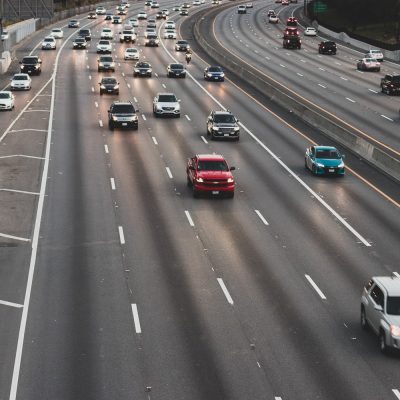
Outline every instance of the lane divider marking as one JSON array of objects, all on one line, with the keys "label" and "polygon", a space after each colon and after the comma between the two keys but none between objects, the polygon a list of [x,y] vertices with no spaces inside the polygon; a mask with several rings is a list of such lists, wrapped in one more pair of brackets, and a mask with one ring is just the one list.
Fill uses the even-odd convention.
[{"label": "lane divider marking", "polygon": [[326,296],[323,293],[319,288],[317,285],[309,275],[305,274],[306,279],[308,280],[311,285],[321,298],[321,299],[326,300]]},{"label": "lane divider marking", "polygon": [[105,153],[108,154],[109,154],[109,149],[107,144],[104,145]]},{"label": "lane divider marking", "polygon": [[169,167],[165,167],[166,169],[166,171],[170,179],[173,179],[173,176]]},{"label": "lane divider marking", "polygon": [[131,304],[132,311],[134,322],[135,330],[137,334],[143,333],[142,332],[139,317],[138,311],[137,304]]},{"label": "lane divider marking", "polygon": [[120,241],[121,245],[124,245],[125,244],[125,240],[123,228],[122,226],[118,226],[118,229]]},{"label": "lane divider marking", "polygon": [[265,225],[269,225],[268,221],[266,220],[259,210],[255,210],[255,212],[261,220]]},{"label": "lane divider marking", "polygon": [[2,305],[18,308],[23,308],[23,305],[21,304],[19,304],[11,302],[0,300],[0,305]]},{"label": "lane divider marking", "polygon": [[227,300],[229,304],[233,305],[234,303],[232,298],[225,284],[222,279],[223,278],[217,278],[217,280]]},{"label": "lane divider marking", "polygon": [[30,240],[30,239],[17,236],[6,234],[4,233],[0,233],[0,237],[2,237],[6,238],[20,241],[29,242]]},{"label": "lane divider marking", "polygon": [[185,214],[187,218],[190,225],[190,226],[194,227],[195,226],[190,214],[189,211],[185,210]]},{"label": "lane divider marking", "polygon": [[116,190],[115,181],[115,179],[114,178],[110,178],[110,181],[112,190]]}]

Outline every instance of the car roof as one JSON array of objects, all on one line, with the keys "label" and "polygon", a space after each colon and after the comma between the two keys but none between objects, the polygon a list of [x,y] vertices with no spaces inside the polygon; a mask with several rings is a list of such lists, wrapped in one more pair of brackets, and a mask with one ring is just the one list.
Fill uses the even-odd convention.
[{"label": "car roof", "polygon": [[14,77],[18,76],[22,76],[30,78],[29,77],[29,75],[25,73],[16,73],[15,75],[14,73]]},{"label": "car roof", "polygon": [[219,110],[218,111],[214,111],[214,114],[223,115],[229,115],[233,114],[229,111]]},{"label": "car roof", "polygon": [[336,147],[330,146],[315,146],[315,149],[318,150],[337,150]]},{"label": "car roof", "polygon": [[225,160],[225,159],[222,155],[216,154],[197,154],[196,157],[200,160]]},{"label": "car roof", "polygon": [[161,92],[157,93],[157,96],[165,95],[169,95],[176,96],[174,93],[170,92]]},{"label": "car roof", "polygon": [[23,59],[36,59],[40,58],[37,56],[32,55],[28,56],[24,56]]},{"label": "car roof", "polygon": [[386,290],[389,296],[400,296],[400,278],[395,276],[380,276],[371,278]]}]

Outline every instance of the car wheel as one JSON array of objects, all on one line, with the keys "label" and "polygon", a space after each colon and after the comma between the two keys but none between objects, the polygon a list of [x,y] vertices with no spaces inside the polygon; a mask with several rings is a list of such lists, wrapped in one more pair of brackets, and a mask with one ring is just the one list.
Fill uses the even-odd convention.
[{"label": "car wheel", "polygon": [[313,163],[312,168],[312,173],[315,175],[317,175],[317,170],[315,165]]},{"label": "car wheel", "polygon": [[187,186],[190,187],[192,186],[192,182],[190,180],[189,176],[187,176]]},{"label": "car wheel", "polygon": [[386,336],[383,330],[381,330],[379,334],[379,340],[380,350],[383,354],[387,354],[388,352],[388,347],[386,343]]},{"label": "car wheel", "polygon": [[133,76],[134,77],[136,77],[138,75],[134,73]]},{"label": "car wheel", "polygon": [[193,188],[192,193],[194,198],[198,198],[199,196],[199,192],[195,189],[194,185]]},{"label": "car wheel", "polygon": [[226,197],[231,199],[234,198],[234,192],[228,192],[228,195],[227,193]]},{"label": "car wheel", "polygon": [[180,114],[181,113],[175,115],[176,118],[180,118]]},{"label": "car wheel", "polygon": [[368,328],[368,322],[366,318],[366,315],[364,306],[361,307],[360,322],[362,329],[367,330]]},{"label": "car wheel", "polygon": [[103,91],[101,89],[100,91],[100,95],[103,95]]},{"label": "car wheel", "polygon": [[114,130],[114,126],[113,122],[109,121],[109,130],[113,131]]}]

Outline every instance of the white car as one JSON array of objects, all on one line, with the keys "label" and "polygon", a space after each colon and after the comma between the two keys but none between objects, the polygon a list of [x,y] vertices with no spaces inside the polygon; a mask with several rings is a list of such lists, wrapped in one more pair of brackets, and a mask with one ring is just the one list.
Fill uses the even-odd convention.
[{"label": "white car", "polygon": [[145,35],[144,33],[145,38],[148,38],[149,35],[156,35],[156,29],[152,28],[146,28]]},{"label": "white car", "polygon": [[138,20],[145,19],[147,19],[147,13],[143,11],[139,12],[137,16]]},{"label": "white car", "polygon": [[112,51],[112,46],[110,41],[108,40],[100,40],[97,45],[97,48],[96,46],[97,53],[101,53],[110,54]]},{"label": "white car", "polygon": [[268,21],[269,19],[269,23],[278,23],[279,21],[278,17],[276,16],[278,15],[272,14],[274,15],[270,15]]},{"label": "white car", "polygon": [[52,36],[56,39],[60,39],[63,38],[64,34],[63,36],[63,30],[59,28],[55,28],[51,30],[50,36]]},{"label": "white car", "polygon": [[54,37],[52,36],[47,36],[49,37],[45,37],[41,45],[41,48],[45,50],[51,49],[49,50],[55,50],[56,48],[56,41]]},{"label": "white car", "polygon": [[159,8],[159,3],[157,1],[153,1],[151,4],[151,8]]},{"label": "white car", "polygon": [[130,18],[132,19],[128,19],[130,20],[128,21],[131,26],[133,27],[137,27],[139,26],[139,22],[137,18]]},{"label": "white car", "polygon": [[176,36],[176,31],[172,29],[165,29],[163,34],[163,38],[166,39],[176,39],[177,35]]},{"label": "white car", "polygon": [[307,27],[304,32],[304,35],[307,36],[317,36],[317,30],[315,28],[311,27]]},{"label": "white car", "polygon": [[191,3],[195,6],[201,5],[200,0],[193,0],[193,3]]},{"label": "white car", "polygon": [[158,93],[153,101],[153,112],[156,117],[164,115],[169,115],[174,116],[178,118],[180,117],[180,102],[173,93]]},{"label": "white car", "polygon": [[246,8],[253,8],[253,3],[249,2],[251,3],[247,3],[246,5]]},{"label": "white car", "polygon": [[19,74],[15,74],[11,80],[11,90],[30,90],[31,88],[31,78],[28,74],[22,73],[17,73]]},{"label": "white car", "polygon": [[366,58],[373,58],[378,61],[381,62],[383,62],[383,54],[381,50],[371,49],[365,55]]},{"label": "white car", "polygon": [[139,60],[139,50],[136,48],[127,48],[125,51],[124,56],[124,60]]},{"label": "white car", "polygon": [[112,29],[108,28],[103,28],[100,35],[101,39],[108,39],[112,40],[113,38],[113,33]]},{"label": "white car", "polygon": [[11,91],[0,91],[0,110],[10,110],[14,109],[14,96]]},{"label": "white car", "polygon": [[176,25],[174,21],[167,21],[164,26],[166,30],[167,29],[176,29]]},{"label": "white car", "polygon": [[1,40],[3,41],[8,39],[9,37],[9,32],[5,30],[3,30],[1,36]]},{"label": "white car", "polygon": [[106,8],[102,6],[98,6],[96,9],[96,14],[101,15],[105,15],[106,13]]},{"label": "white car", "polygon": [[162,11],[161,9],[162,13],[166,15],[167,16],[169,16],[169,10],[167,9],[162,9]]}]

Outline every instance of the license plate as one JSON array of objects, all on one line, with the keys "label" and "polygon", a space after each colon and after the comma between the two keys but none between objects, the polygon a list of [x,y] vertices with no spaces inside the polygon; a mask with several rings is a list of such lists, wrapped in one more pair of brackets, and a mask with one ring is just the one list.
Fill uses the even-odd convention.
[{"label": "license plate", "polygon": [[123,124],[122,122],[122,126],[127,126],[127,123],[125,121]]},{"label": "license plate", "polygon": [[109,89],[108,92],[112,92],[113,91]]},{"label": "license plate", "polygon": [[214,77],[215,81],[216,80],[220,79],[218,77]]},{"label": "license plate", "polygon": [[336,171],[333,169],[328,169],[328,171],[333,173],[334,172]]},{"label": "license plate", "polygon": [[226,137],[231,136],[227,133],[225,133],[224,136]]},{"label": "license plate", "polygon": [[214,195],[218,195],[219,193],[219,191],[212,191],[213,196]]}]

